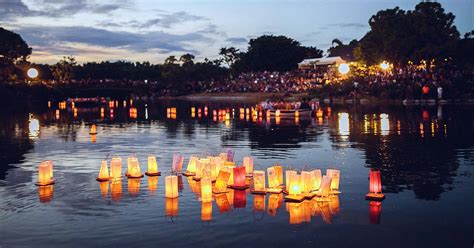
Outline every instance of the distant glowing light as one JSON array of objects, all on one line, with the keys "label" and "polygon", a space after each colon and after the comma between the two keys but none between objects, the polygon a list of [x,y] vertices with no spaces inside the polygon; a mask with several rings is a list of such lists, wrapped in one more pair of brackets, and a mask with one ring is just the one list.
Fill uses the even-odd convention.
[{"label": "distant glowing light", "polygon": [[385,70],[389,69],[389,65],[390,67],[389,63],[388,63],[385,61],[384,61],[380,64],[380,68],[384,70]]},{"label": "distant glowing light", "polygon": [[40,129],[40,125],[39,120],[35,118],[30,114],[29,119],[29,138],[31,139],[35,139],[39,137]]},{"label": "distant glowing light", "polygon": [[339,113],[339,118],[338,122],[339,130],[339,134],[342,136],[346,136],[350,134],[350,127],[349,122],[350,122],[349,118],[349,114],[347,113]]},{"label": "distant glowing light", "polygon": [[348,64],[344,63],[343,63],[339,65],[338,70],[341,74],[345,75],[345,74],[349,73],[350,69]]},{"label": "distant glowing light", "polygon": [[384,114],[380,114],[380,123],[381,135],[388,135],[390,130],[390,128],[388,114],[382,113]]},{"label": "distant glowing light", "polygon": [[29,70],[28,68],[27,74],[29,78],[33,79],[37,78],[39,74],[38,70],[34,68],[30,68]]}]

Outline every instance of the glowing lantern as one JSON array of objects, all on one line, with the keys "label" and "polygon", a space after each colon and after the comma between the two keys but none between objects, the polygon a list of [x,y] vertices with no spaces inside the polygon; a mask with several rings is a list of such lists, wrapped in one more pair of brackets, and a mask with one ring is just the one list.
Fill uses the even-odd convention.
[{"label": "glowing lantern", "polygon": [[265,199],[265,195],[254,195],[254,209],[255,211],[264,212],[265,210],[265,204],[266,206]]},{"label": "glowing lantern", "polygon": [[105,198],[107,196],[109,188],[109,182],[107,181],[103,181],[99,183],[99,187],[101,194],[102,197]]},{"label": "glowing lantern", "polygon": [[339,170],[331,169],[327,169],[326,174],[327,176],[331,177],[332,180],[331,181],[330,194],[338,194],[342,192],[338,191],[339,187],[340,177],[340,172]]},{"label": "glowing lantern", "polygon": [[201,215],[201,221],[206,222],[211,221],[212,219],[212,202],[202,202]]},{"label": "glowing lantern", "polygon": [[234,208],[245,208],[246,206],[246,191],[244,190],[234,190],[234,195],[233,202]]},{"label": "glowing lantern", "polygon": [[276,110],[275,113],[275,115],[278,119],[280,116],[280,110]]},{"label": "glowing lantern", "polygon": [[188,163],[186,172],[184,173],[183,174],[183,175],[188,176],[194,176],[196,172],[196,164],[198,160],[199,159],[195,156],[191,156]]},{"label": "glowing lantern", "polygon": [[303,191],[301,175],[297,175],[293,174],[294,175],[290,175],[289,185],[288,194],[285,198],[287,201],[291,201],[300,202],[303,200],[304,200],[304,195],[302,195],[302,191]]},{"label": "glowing lantern", "polygon": [[148,156],[148,170],[145,174],[148,176],[157,176],[161,175],[161,172],[158,171],[158,165],[155,156]]},{"label": "glowing lantern", "polygon": [[123,107],[125,108],[127,105],[127,101],[125,100],[123,100]]},{"label": "glowing lantern", "polygon": [[41,163],[40,163],[38,167],[38,181],[36,184],[36,185],[41,186],[51,185],[55,183],[55,181],[53,177],[53,165],[52,161],[45,161]]},{"label": "glowing lantern", "polygon": [[380,68],[384,70],[385,70],[389,69],[389,65],[390,67],[389,63],[388,63],[385,61],[384,61],[380,64]]},{"label": "glowing lantern", "polygon": [[55,111],[55,116],[58,121],[60,118],[60,111],[58,110]]},{"label": "glowing lantern", "polygon": [[238,167],[233,168],[233,184],[230,185],[231,188],[238,189],[245,189],[249,187],[249,186],[246,182],[245,172],[245,168],[242,166]]},{"label": "glowing lantern", "polygon": [[279,186],[283,185],[283,166],[279,165],[275,165],[273,166],[275,170],[275,171],[278,181],[278,186]]},{"label": "glowing lantern", "polygon": [[223,169],[230,173],[229,182],[228,180],[228,185],[233,185],[234,183],[234,178],[233,173],[234,173],[233,169],[236,167],[233,165],[225,165]]},{"label": "glowing lantern", "polygon": [[166,176],[165,179],[165,192],[166,198],[174,198],[178,197],[178,181],[177,176]]},{"label": "glowing lantern", "polygon": [[172,168],[172,172],[177,173],[181,173],[184,160],[184,159],[183,155],[179,154],[180,153],[175,153],[173,156]]},{"label": "glowing lantern", "polygon": [[249,156],[250,157],[244,157],[243,160],[243,166],[245,167],[245,171],[247,175],[252,175],[253,171],[254,163],[253,158]]},{"label": "glowing lantern", "polygon": [[289,189],[289,187],[290,177],[293,175],[297,175],[297,172],[293,170],[286,170],[285,173],[285,181],[286,191],[290,190]]},{"label": "glowing lantern", "polygon": [[370,223],[373,224],[380,224],[380,220],[382,203],[377,201],[371,201],[369,204],[369,215]]},{"label": "glowing lantern", "polygon": [[202,202],[212,202],[212,184],[210,179],[208,178],[203,178],[201,181],[201,198]]},{"label": "glowing lantern", "polygon": [[196,163],[196,169],[195,174],[193,178],[195,180],[201,180],[201,179],[203,175],[203,171],[207,165],[205,160],[203,159],[198,159]]},{"label": "glowing lantern", "polygon": [[221,153],[220,152],[219,157],[225,162],[229,161],[227,159],[227,153]]},{"label": "glowing lantern", "polygon": [[158,177],[148,177],[148,190],[150,193],[154,193],[157,189],[158,181]]},{"label": "glowing lantern", "polygon": [[296,110],[294,114],[295,114],[295,119],[298,118],[299,118],[299,110]]},{"label": "glowing lantern", "polygon": [[48,101],[48,108],[51,108],[51,101]]},{"label": "glowing lantern", "polygon": [[103,160],[101,166],[99,173],[99,174],[96,180],[99,181],[103,182],[104,181],[108,181],[110,179],[109,174],[108,166],[107,165],[107,161],[105,160]]},{"label": "glowing lantern", "polygon": [[276,193],[278,194],[282,192],[282,190],[283,189],[279,188],[279,183],[278,176],[276,172],[275,167],[270,167],[268,168],[267,169],[268,183],[268,187],[266,191],[270,193]]},{"label": "glowing lantern", "polygon": [[261,171],[257,170],[253,172],[253,180],[254,184],[252,193],[257,194],[265,194],[266,192],[266,188],[265,190],[266,185],[265,178],[265,171]]},{"label": "glowing lantern", "polygon": [[348,64],[344,63],[343,63],[339,65],[338,68],[339,73],[343,74],[341,75],[347,75],[345,74],[349,73],[350,69]]},{"label": "glowing lantern", "polygon": [[114,179],[120,179],[121,177],[122,163],[122,159],[119,157],[112,157],[110,169],[110,177]]},{"label": "glowing lantern", "polygon": [[139,178],[129,178],[128,181],[128,191],[130,195],[130,196],[134,197],[138,195],[139,194],[140,184],[141,179]]},{"label": "glowing lantern", "polygon": [[321,197],[328,197],[330,192],[331,180],[332,180],[330,176],[324,175],[326,176],[323,176],[321,185],[319,191],[317,193],[318,196]]},{"label": "glowing lantern", "polygon": [[38,194],[40,203],[46,203],[51,201],[53,197],[54,191],[54,186],[52,185],[45,185],[47,186],[42,186],[38,187]]},{"label": "glowing lantern", "polygon": [[97,128],[95,124],[92,124],[91,128],[90,129],[90,134],[92,135],[97,134]]},{"label": "glowing lantern", "polygon": [[165,201],[165,208],[166,216],[170,217],[174,217],[178,216],[178,209],[179,211],[178,204],[178,198],[166,198]]},{"label": "glowing lantern", "polygon": [[230,204],[226,194],[219,194],[215,196],[216,205],[218,206],[220,213],[224,213],[229,211],[230,209]]},{"label": "glowing lantern", "polygon": [[366,199],[377,200],[382,200],[386,197],[382,193],[382,188],[380,171],[378,170],[371,170],[369,176],[369,192],[366,196]]},{"label": "glowing lantern", "polygon": [[316,113],[316,117],[321,118],[323,117],[323,113],[322,109],[318,109]]},{"label": "glowing lantern", "polygon": [[111,197],[112,201],[118,201],[121,199],[122,193],[122,184],[121,180],[113,180],[110,185],[111,189]]},{"label": "glowing lantern", "polygon": [[312,171],[311,172],[311,181],[313,186],[312,187],[312,191],[318,191],[321,185],[322,175],[321,170],[314,170]]},{"label": "glowing lantern", "polygon": [[143,174],[141,172],[138,160],[136,157],[132,156],[127,159],[127,163],[128,167],[127,171],[126,176],[130,178],[138,178],[143,177]]},{"label": "glowing lantern", "polygon": [[216,182],[214,186],[213,192],[216,193],[222,193],[227,192],[227,187],[230,175],[230,174],[228,171],[224,170],[220,170],[218,175],[217,178]]},{"label": "glowing lantern", "polygon": [[302,171],[301,174],[301,180],[302,194],[303,192],[308,199],[308,197],[310,198],[314,196],[312,193],[311,195],[311,193],[313,186],[311,179],[311,173],[308,171]]}]

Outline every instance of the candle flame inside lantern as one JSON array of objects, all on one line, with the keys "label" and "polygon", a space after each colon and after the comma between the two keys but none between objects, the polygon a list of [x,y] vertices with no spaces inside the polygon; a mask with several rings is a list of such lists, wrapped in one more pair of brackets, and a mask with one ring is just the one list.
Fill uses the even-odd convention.
[{"label": "candle flame inside lantern", "polygon": [[40,163],[38,167],[38,180],[37,184],[38,186],[42,186],[54,184],[53,173],[53,165],[52,161],[45,161],[41,163]]},{"label": "candle flame inside lantern", "polygon": [[92,135],[97,134],[97,128],[95,124],[92,124],[91,128],[90,129],[90,134]]}]

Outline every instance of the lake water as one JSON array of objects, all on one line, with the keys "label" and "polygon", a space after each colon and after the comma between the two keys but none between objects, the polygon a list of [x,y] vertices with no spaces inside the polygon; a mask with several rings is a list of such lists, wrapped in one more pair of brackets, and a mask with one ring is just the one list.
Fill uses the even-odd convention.
[{"label": "lake water", "polygon": [[[136,102],[131,112],[129,102],[125,108],[121,101],[112,111],[108,104],[78,109],[76,115],[70,107],[56,111],[57,106],[1,113],[0,121],[0,247],[139,247],[156,246],[181,247],[192,246],[201,247],[345,247],[349,246],[414,247],[472,247],[474,243],[474,111],[472,106],[412,107],[324,106],[322,116],[278,121],[239,116],[239,108],[251,106],[243,103]],[[179,152],[185,156],[184,168],[191,154],[218,154],[228,148],[234,148],[238,164],[246,156],[253,155],[257,169],[264,169],[277,163],[297,169],[336,168],[341,171],[340,194],[328,202],[306,201],[300,204],[286,204],[282,195],[257,196],[247,191],[233,191],[216,197],[212,204],[202,204],[199,198],[199,183],[183,176],[179,178],[179,197],[175,200],[165,200],[164,177],[169,173],[173,154]],[[145,177],[138,180],[124,179],[119,184],[100,183],[95,180],[102,160],[117,154],[124,159],[133,154],[139,158],[142,170],[146,171],[147,155],[156,155],[163,176],[156,178]],[[380,168],[385,199],[381,204],[364,200],[368,189],[369,168]],[[53,160],[56,184],[49,187],[37,187],[37,165],[44,160]],[[213,116],[213,109],[228,109],[234,112],[229,121]],[[89,134],[89,126],[96,122],[98,134],[94,137]],[[176,107],[176,116],[167,116],[167,107]],[[190,116],[193,105],[196,109],[195,117]],[[204,110],[205,105],[208,109],[207,117]],[[200,118],[197,108],[202,108]]]}]

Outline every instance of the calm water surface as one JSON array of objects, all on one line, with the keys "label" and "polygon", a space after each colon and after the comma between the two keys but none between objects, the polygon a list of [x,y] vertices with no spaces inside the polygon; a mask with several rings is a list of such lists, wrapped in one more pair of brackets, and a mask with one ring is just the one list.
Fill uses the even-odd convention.
[{"label": "calm water surface", "polygon": [[[88,247],[121,246],[133,247],[156,246],[182,247],[187,246],[220,247],[342,247],[352,246],[411,247],[472,247],[474,243],[474,111],[472,107],[381,107],[359,106],[323,108],[323,117],[270,121],[239,115],[239,108],[250,104],[224,103],[160,102],[134,103],[137,116],[121,103],[111,111],[108,105],[78,108],[76,116],[70,107],[56,111],[58,106],[37,110],[7,112],[0,115],[0,247]],[[185,156],[185,166],[191,154],[218,154],[227,148],[235,149],[237,163],[246,155],[254,156],[256,168],[264,169],[276,163],[300,169],[319,168],[323,170],[334,167],[341,170],[340,195],[327,202],[306,201],[300,204],[286,204],[281,195],[254,196],[247,191],[233,191],[215,198],[212,204],[202,204],[199,199],[199,183],[185,177],[179,179],[179,199],[172,201],[164,198],[164,177],[131,180],[123,179],[120,184],[99,183],[95,181],[101,161],[116,154],[123,158],[136,153],[145,172],[147,155],[156,154],[161,171],[166,175],[171,167],[172,154],[179,152]],[[368,190],[368,172],[370,168],[380,169],[386,198],[380,205],[363,199]],[[34,185],[37,179],[37,164],[44,160],[53,160],[57,183],[53,186],[40,189]],[[227,122],[212,115],[214,109],[235,108],[235,115]],[[91,123],[97,123],[98,133],[94,138],[88,133]],[[166,107],[177,107],[177,117],[166,115]],[[191,117],[191,106],[202,109],[201,116]],[[203,106],[209,107],[207,117]]]}]

